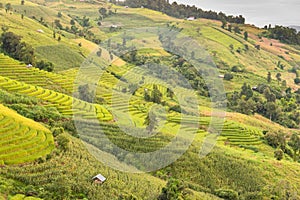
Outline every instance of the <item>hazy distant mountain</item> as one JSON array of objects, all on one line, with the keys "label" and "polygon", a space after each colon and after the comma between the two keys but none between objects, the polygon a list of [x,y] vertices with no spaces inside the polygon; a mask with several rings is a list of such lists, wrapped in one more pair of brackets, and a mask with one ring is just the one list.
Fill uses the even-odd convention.
[{"label": "hazy distant mountain", "polygon": [[294,28],[295,29],[299,32],[300,32],[300,26],[290,26],[290,28]]}]

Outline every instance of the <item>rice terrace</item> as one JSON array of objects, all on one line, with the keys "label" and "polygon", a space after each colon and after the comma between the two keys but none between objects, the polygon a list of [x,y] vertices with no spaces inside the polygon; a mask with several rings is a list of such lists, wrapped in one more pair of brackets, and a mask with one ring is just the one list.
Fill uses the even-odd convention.
[{"label": "rice terrace", "polygon": [[284,25],[271,23],[261,27],[248,23],[246,16],[225,14],[220,10],[206,10],[192,4],[188,5],[173,1],[161,0],[0,0],[0,200],[103,200],[142,200],[146,199],[169,200],[185,199],[190,200],[300,200],[300,35],[297,24]]}]

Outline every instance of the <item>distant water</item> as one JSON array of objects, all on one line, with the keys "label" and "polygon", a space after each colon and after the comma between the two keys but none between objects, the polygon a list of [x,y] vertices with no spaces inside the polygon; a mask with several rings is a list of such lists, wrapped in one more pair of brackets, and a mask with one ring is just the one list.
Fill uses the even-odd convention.
[{"label": "distant water", "polygon": [[236,15],[243,15],[246,19],[246,23],[250,24],[254,24],[257,26],[262,27],[269,24],[276,25],[274,24],[287,26],[296,25],[300,25],[300,0],[177,0],[177,3],[187,4],[196,6],[205,10],[221,11],[227,14]]}]

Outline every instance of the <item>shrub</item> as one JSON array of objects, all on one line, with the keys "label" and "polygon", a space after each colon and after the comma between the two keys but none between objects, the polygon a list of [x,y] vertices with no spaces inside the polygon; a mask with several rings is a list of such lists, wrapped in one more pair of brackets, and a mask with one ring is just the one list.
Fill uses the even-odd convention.
[{"label": "shrub", "polygon": [[64,132],[64,128],[60,127],[57,127],[52,130],[52,134],[55,138],[56,137],[62,133]]},{"label": "shrub", "polygon": [[36,63],[36,68],[39,68],[40,70],[49,71],[47,72],[51,72],[54,70],[54,66],[53,63],[46,61],[43,60]]},{"label": "shrub", "polygon": [[237,66],[233,66],[231,69],[232,72],[242,72],[243,70],[241,67]]},{"label": "shrub", "polygon": [[263,200],[263,197],[261,193],[255,192],[250,192],[245,195],[243,196],[245,196],[245,200]]},{"label": "shrub", "polygon": [[68,148],[69,140],[66,136],[62,135],[59,135],[57,138],[57,144],[58,144],[60,149],[64,151],[67,151],[69,147]]},{"label": "shrub", "polygon": [[278,149],[274,151],[274,156],[278,161],[279,159],[279,161],[283,159],[284,152],[280,149]]},{"label": "shrub", "polygon": [[266,140],[269,145],[275,148],[279,145],[279,141],[278,136],[276,133],[272,133],[270,132],[266,134],[265,137]]},{"label": "shrub", "polygon": [[167,183],[166,188],[165,186],[162,190],[162,192],[158,198],[160,200],[178,199],[181,199],[183,196],[182,192],[183,192],[185,188],[183,182],[177,179],[171,178],[170,178]]},{"label": "shrub", "polygon": [[237,200],[238,198],[238,193],[236,191],[229,189],[219,189],[215,191],[215,194],[220,197],[226,200]]},{"label": "shrub", "polygon": [[180,113],[181,113],[181,107],[178,105],[174,105],[176,106],[172,106],[169,110],[170,111],[174,111]]},{"label": "shrub", "polygon": [[233,75],[231,73],[227,73],[224,75],[224,79],[228,81],[232,80],[233,79]]}]

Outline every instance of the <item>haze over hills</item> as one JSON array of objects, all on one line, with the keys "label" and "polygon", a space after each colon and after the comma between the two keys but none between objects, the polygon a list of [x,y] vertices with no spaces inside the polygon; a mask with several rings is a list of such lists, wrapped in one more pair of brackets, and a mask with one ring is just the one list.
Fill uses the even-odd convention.
[{"label": "haze over hills", "polygon": [[[243,18],[214,13],[182,6],[170,5],[165,1],[156,0],[96,1],[50,0],[11,0],[9,4],[4,2],[0,8],[0,199],[51,200],[79,199],[86,200],[142,200],[146,199],[169,200],[181,199],[204,200],[231,200],[300,199],[300,35],[285,27],[268,27],[261,29],[245,23]],[[198,19],[186,19],[192,15]]]},{"label": "haze over hills", "polygon": [[300,16],[299,14],[300,6],[299,1],[295,0],[289,0],[285,1],[277,0],[269,1],[271,0],[263,1],[256,0],[250,1],[228,0],[218,1],[220,0],[179,0],[175,2],[191,5],[195,5],[206,10],[211,10],[219,12],[221,11],[228,14],[237,15],[241,14],[246,17],[246,23],[253,24],[257,26],[262,27],[269,24],[276,25],[282,25],[286,26],[295,25],[299,25]]},{"label": "haze over hills", "polygon": [[290,27],[296,29],[299,33],[300,29],[300,26],[290,26]]}]

